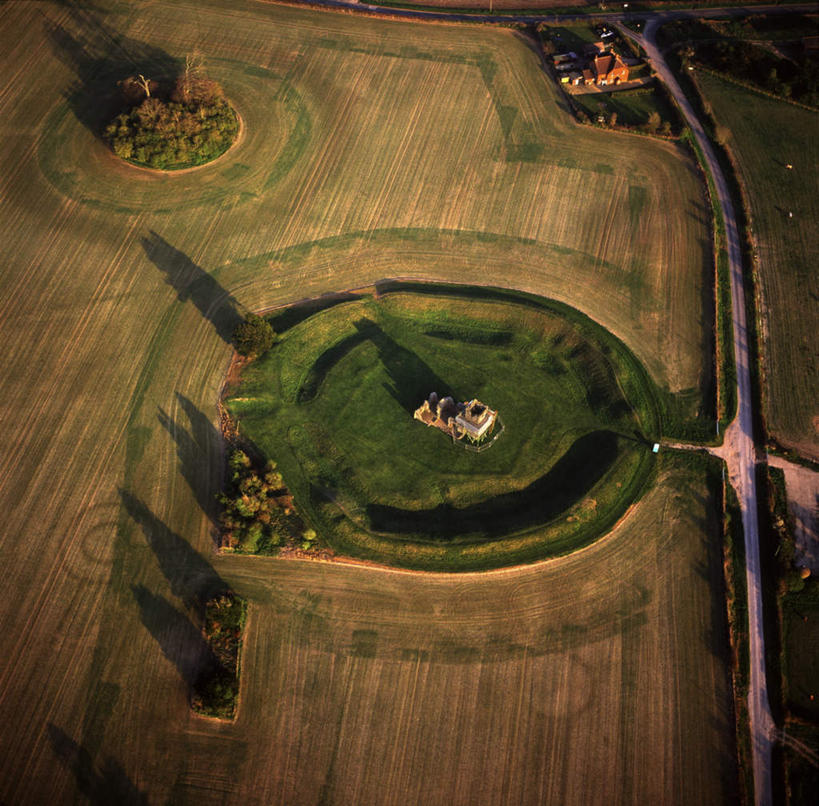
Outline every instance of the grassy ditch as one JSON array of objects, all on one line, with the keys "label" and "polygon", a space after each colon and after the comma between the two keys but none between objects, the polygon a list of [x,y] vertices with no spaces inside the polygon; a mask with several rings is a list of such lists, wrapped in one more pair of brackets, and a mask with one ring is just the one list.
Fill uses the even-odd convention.
[{"label": "grassy ditch", "polygon": [[750,674],[749,633],[745,543],[740,506],[734,488],[725,480],[723,471],[721,484],[724,513],[724,532],[723,557],[726,585],[726,597],[732,656],[733,686],[737,741],[738,767],[740,772],[741,802],[749,804],[754,802],[753,768],[750,723],[748,707],[748,691]]},{"label": "grassy ditch", "polygon": [[706,179],[714,226],[715,240],[716,294],[716,320],[715,324],[716,358],[718,368],[718,393],[717,410],[720,429],[724,430],[737,414],[737,380],[733,325],[733,304],[731,288],[730,267],[725,237],[725,223],[714,182],[701,149],[695,138],[688,133],[685,138],[696,155]]},{"label": "grassy ditch", "polygon": [[[276,460],[304,519],[335,551],[406,566],[458,570],[489,567],[567,553],[589,542],[612,526],[643,488],[654,466],[649,444],[659,436],[661,420],[657,391],[636,359],[619,341],[579,313],[557,303],[506,291],[407,284],[379,286],[379,297],[337,303],[285,330],[279,344],[269,355],[245,369],[243,380],[225,401],[242,434],[267,458]],[[490,449],[476,455],[448,436],[413,419],[413,412],[432,391],[463,401],[476,397],[499,412],[505,429]]]},{"label": "grassy ditch", "polygon": [[195,683],[192,701],[193,710],[204,716],[225,719],[234,719],[238,707],[240,680],[240,664],[243,635],[247,617],[247,602],[235,594],[227,593],[208,600],[205,607],[205,637],[210,654],[208,667]]}]

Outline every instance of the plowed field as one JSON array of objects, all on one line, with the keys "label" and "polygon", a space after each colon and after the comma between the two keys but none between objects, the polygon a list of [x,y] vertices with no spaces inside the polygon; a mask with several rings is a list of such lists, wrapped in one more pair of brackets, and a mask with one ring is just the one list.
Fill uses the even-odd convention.
[{"label": "plowed field", "polygon": [[[6,3],[0,13],[0,219],[3,233],[0,308],[3,360],[0,564],[6,585],[0,612],[0,802],[391,803],[612,802],[714,802],[733,790],[732,746],[714,512],[700,470],[664,469],[656,485],[610,540],[553,564],[486,577],[423,577],[286,561],[212,556],[210,516],[222,466],[214,407],[230,354],[228,336],[239,314],[399,275],[512,286],[568,302],[614,332],[635,352],[684,419],[710,406],[710,243],[702,187],[694,162],[679,146],[574,127],[527,41],[508,31],[401,24],[229,0],[209,3]],[[144,172],[116,162],[94,133],[112,80],[170,64],[198,46],[246,125],[244,138],[220,162],[176,177]],[[225,580],[251,601],[240,718],[230,726],[198,720],[188,710],[187,691],[204,652],[194,603]]]}]

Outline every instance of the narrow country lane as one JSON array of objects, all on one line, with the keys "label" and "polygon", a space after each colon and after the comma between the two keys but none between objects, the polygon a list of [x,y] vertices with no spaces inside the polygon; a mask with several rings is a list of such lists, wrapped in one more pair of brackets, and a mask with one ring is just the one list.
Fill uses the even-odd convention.
[{"label": "narrow country lane", "polygon": [[745,538],[750,640],[750,675],[749,706],[754,774],[755,802],[766,806],[772,802],[771,759],[774,725],[770,710],[766,682],[756,483],[756,453],[753,437],[750,361],[741,253],[735,214],[725,178],[701,123],[656,45],[655,34],[663,19],[655,17],[649,20],[642,37],[618,23],[618,29],[643,47],[653,68],[674,96],[708,163],[724,218],[730,270],[734,333],[734,344],[738,383],[738,415],[726,431],[723,447],[713,451],[727,462],[730,480],[737,492],[740,502]]}]

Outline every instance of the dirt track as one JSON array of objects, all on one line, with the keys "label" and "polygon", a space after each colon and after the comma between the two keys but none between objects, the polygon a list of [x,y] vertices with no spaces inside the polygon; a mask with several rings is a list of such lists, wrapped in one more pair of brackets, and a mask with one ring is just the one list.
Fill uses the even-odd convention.
[{"label": "dirt track", "polygon": [[768,455],[768,464],[784,471],[789,510],[794,520],[797,551],[796,562],[800,567],[809,568],[814,575],[819,573],[819,473],[806,467],[792,463],[780,457]]}]

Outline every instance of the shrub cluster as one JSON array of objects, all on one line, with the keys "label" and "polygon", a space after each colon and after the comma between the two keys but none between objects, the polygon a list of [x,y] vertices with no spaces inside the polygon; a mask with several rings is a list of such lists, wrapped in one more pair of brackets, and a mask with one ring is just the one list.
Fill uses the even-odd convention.
[{"label": "shrub cluster", "polygon": [[247,603],[233,593],[225,593],[206,602],[205,619],[205,632],[207,643],[213,655],[213,663],[195,684],[192,701],[193,709],[208,716],[231,719],[235,713],[239,690],[239,655],[247,611]]},{"label": "shrub cluster", "polygon": [[[155,82],[140,83],[131,78],[122,83],[123,95],[132,105],[120,114],[104,129],[104,139],[120,158],[142,165],[162,169],[175,169],[202,164],[212,160],[227,150],[238,132],[238,119],[235,112],[223,97],[220,85],[206,79],[193,79],[182,76],[176,83],[169,97],[163,97],[158,87],[156,96],[150,92]],[[137,87],[143,87],[142,96],[137,100]]]},{"label": "shrub cluster", "polygon": [[768,504],[770,511],[770,526],[776,546],[775,555],[777,559],[780,594],[787,592],[795,593],[801,591],[805,586],[805,572],[795,563],[796,547],[793,522],[787,507],[787,498],[784,474],[781,469],[768,467]]},{"label": "shrub cluster", "polygon": [[292,497],[284,485],[282,477],[272,459],[261,470],[256,467],[246,452],[236,448],[230,455],[228,465],[229,476],[225,492],[219,495],[218,499],[224,508],[220,518],[223,531],[223,545],[243,553],[272,554],[281,546],[298,547],[304,550],[312,549],[317,536],[313,530],[304,530],[301,520],[295,513]]},{"label": "shrub cluster", "polygon": [[[735,80],[781,97],[814,107],[819,106],[819,90],[816,85],[815,76],[819,60],[800,40],[815,27],[809,18],[789,15],[788,19],[757,16],[734,20],[679,20],[668,23],[661,28],[658,37],[663,46],[676,48],[684,64],[692,63],[714,70]],[[762,44],[750,40],[769,40]]]}]

